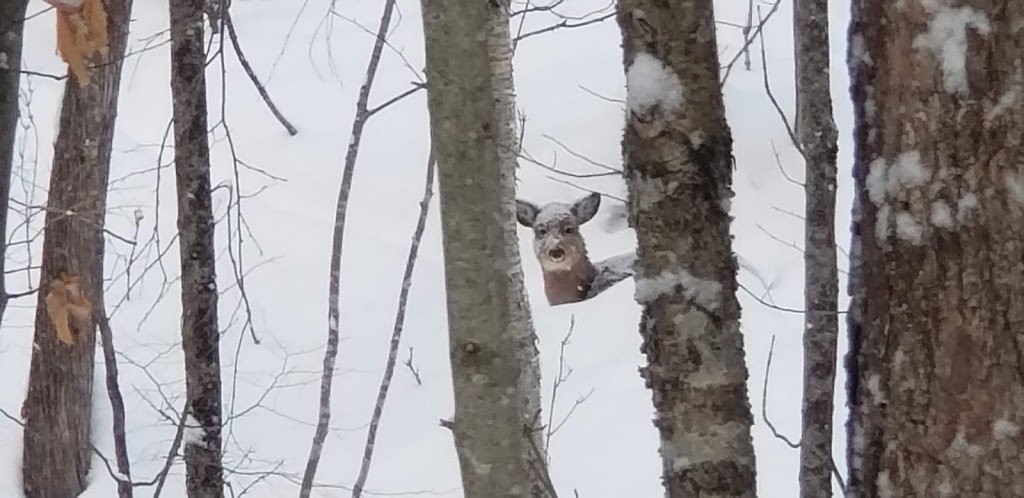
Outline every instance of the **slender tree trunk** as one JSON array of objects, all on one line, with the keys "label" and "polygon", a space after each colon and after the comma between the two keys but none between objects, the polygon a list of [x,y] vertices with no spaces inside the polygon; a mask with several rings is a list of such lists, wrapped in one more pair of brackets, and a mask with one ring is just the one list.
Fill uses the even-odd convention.
[{"label": "slender tree trunk", "polygon": [[131,0],[107,0],[106,5],[110,44],[107,60],[112,62],[93,69],[91,83],[83,88],[73,77],[66,81],[47,202],[46,223],[28,392],[22,412],[25,420],[23,459],[23,486],[27,498],[73,497],[83,491],[87,483],[91,453],[90,432],[95,344],[94,323],[76,323],[73,346],[59,342],[46,305],[46,297],[51,289],[51,281],[63,271],[80,277],[82,290],[87,298],[102,293],[106,193],[123,58],[129,26]]},{"label": "slender tree trunk", "polygon": [[797,137],[805,162],[805,305],[802,434],[800,446],[800,488],[802,497],[831,497],[833,407],[838,331],[838,280],[835,231],[837,132],[833,117],[830,89],[828,15],[828,0],[796,0],[794,6],[797,117]]},{"label": "slender tree trunk", "polygon": [[437,151],[446,273],[450,345],[456,408],[452,424],[466,496],[472,498],[499,496],[547,496],[549,487],[537,429],[540,412],[540,377],[535,334],[523,283],[514,210],[517,141],[509,27],[509,6],[506,1],[431,0],[422,2],[426,43],[429,107],[433,142]]},{"label": "slender tree trunk", "polygon": [[19,91],[24,22],[28,0],[6,0],[0,3],[0,322],[1,324],[9,298],[5,285],[7,226],[9,207],[10,181],[12,177],[16,132],[19,119]]},{"label": "slender tree trunk", "polygon": [[203,10],[205,0],[170,0],[171,52],[171,76],[175,145],[174,154],[178,203],[178,227],[180,238],[182,309],[182,343],[184,348],[189,425],[194,436],[185,440],[186,486],[190,498],[222,497],[224,484],[221,431],[222,421],[221,379],[214,238],[215,226],[212,209],[207,112]]},{"label": "slender tree trunk", "polygon": [[643,307],[640,329],[648,365],[640,371],[653,395],[666,495],[673,498],[700,496],[755,496],[755,460],[750,431],[752,420],[746,389],[748,373],[745,363],[736,280],[737,265],[731,246],[729,210],[732,178],[731,133],[726,122],[720,86],[712,0],[668,3],[654,0],[618,0],[618,21],[622,31],[627,84],[627,121],[623,143],[630,208],[630,222],[637,232],[636,299]]},{"label": "slender tree trunk", "polygon": [[946,496],[1024,496],[1024,320],[1024,178],[1020,160],[1024,155],[1024,39],[1019,35],[1024,3],[995,0],[976,0],[968,3],[914,0],[898,6],[886,0],[854,0],[848,53],[856,121],[854,174],[858,204],[854,213],[848,370],[850,403],[849,452],[851,497]]}]

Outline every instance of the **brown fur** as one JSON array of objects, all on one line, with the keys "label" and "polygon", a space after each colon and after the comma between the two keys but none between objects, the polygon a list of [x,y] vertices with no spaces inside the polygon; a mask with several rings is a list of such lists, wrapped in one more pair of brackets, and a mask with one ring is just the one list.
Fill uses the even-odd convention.
[{"label": "brown fur", "polygon": [[543,271],[545,294],[550,305],[555,305],[573,303],[584,300],[596,275],[596,269],[583,252],[583,256],[571,269],[562,271]]}]

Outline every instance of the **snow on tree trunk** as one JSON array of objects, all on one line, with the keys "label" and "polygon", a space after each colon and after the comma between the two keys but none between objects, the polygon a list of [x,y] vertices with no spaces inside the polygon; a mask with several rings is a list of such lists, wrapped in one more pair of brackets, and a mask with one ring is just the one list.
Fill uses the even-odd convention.
[{"label": "snow on tree trunk", "polygon": [[178,199],[178,221],[181,268],[182,314],[182,343],[184,351],[190,437],[185,440],[186,486],[190,498],[222,497],[224,484],[221,433],[222,419],[218,316],[217,312],[218,294],[215,269],[214,224],[212,205],[208,135],[203,17],[204,0],[170,0],[171,52],[171,86],[173,99],[175,168]]},{"label": "snow on tree trunk", "polygon": [[851,497],[937,496],[1024,496],[1024,264],[1024,179],[1020,158],[1024,156],[1024,42],[1019,33],[1024,3],[986,0],[954,5],[945,0],[913,0],[897,4],[887,0],[854,0],[848,54],[855,111],[855,168],[857,203],[853,226],[850,327],[850,354],[847,361],[850,400],[849,453]]},{"label": "snow on tree trunk", "polygon": [[640,328],[648,364],[640,371],[653,395],[666,495],[675,498],[699,496],[755,496],[755,460],[750,431],[753,421],[747,396],[745,363],[736,280],[737,265],[731,246],[729,205],[732,195],[732,137],[726,121],[720,84],[712,0],[670,3],[651,0],[619,0],[617,20],[622,30],[627,87],[627,119],[623,148],[629,196],[630,222],[637,232],[636,299],[643,307]]},{"label": "snow on tree trunk", "polygon": [[837,133],[832,110],[829,70],[828,0],[796,0],[794,7],[797,119],[796,133],[805,161],[805,306],[802,429],[800,448],[800,488],[802,497],[831,497],[833,408],[838,330],[838,281],[835,228]]},{"label": "snow on tree trunk", "polygon": [[546,475],[538,433],[530,429],[539,424],[540,379],[536,339],[522,277],[515,217],[516,134],[508,3],[499,1],[457,0],[431,0],[422,2],[425,34],[428,92],[432,137],[437,151],[447,289],[450,348],[456,408],[452,425],[466,496],[472,498],[496,496],[548,496],[540,476]]},{"label": "snow on tree trunk", "polygon": [[102,292],[106,192],[122,65],[120,61],[126,46],[132,0],[108,0],[110,57],[117,62],[96,69],[91,83],[83,88],[75,81],[66,81],[50,180],[35,324],[35,331],[28,390],[22,412],[25,419],[23,453],[23,487],[27,498],[75,497],[86,488],[91,456],[90,437],[95,341],[94,323],[76,323],[73,345],[60,343],[46,306],[52,280],[63,271],[80,277],[82,291],[88,298]]},{"label": "snow on tree trunk", "polygon": [[[0,3],[0,234],[6,234],[10,188],[12,175],[16,134],[19,117],[19,94],[24,22],[28,0],[6,0]],[[0,323],[2,321],[8,300],[5,283],[5,260],[7,237],[0,237]]]}]

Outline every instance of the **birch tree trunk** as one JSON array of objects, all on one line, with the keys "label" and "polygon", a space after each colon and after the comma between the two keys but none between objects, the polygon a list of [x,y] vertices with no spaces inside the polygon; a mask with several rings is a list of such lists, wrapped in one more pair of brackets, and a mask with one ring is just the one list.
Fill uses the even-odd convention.
[{"label": "birch tree trunk", "polygon": [[25,423],[23,437],[23,488],[27,498],[73,497],[85,490],[91,460],[90,433],[95,344],[95,323],[77,323],[73,346],[59,342],[46,306],[51,280],[63,272],[79,276],[81,288],[86,297],[97,296],[102,290],[106,193],[122,66],[129,26],[132,0],[107,0],[105,4],[108,17],[109,43],[108,64],[102,64],[91,70],[91,83],[82,88],[73,76],[66,81],[50,180],[32,355],[28,390],[22,412]]},{"label": "birch tree trunk", "polygon": [[797,120],[797,137],[805,162],[805,308],[802,422],[802,434],[800,446],[800,488],[802,497],[831,497],[833,408],[838,332],[838,279],[835,234],[837,131],[833,117],[830,86],[828,15],[828,0],[796,0],[794,6]]},{"label": "birch tree trunk", "polygon": [[1024,156],[1024,42],[1020,29],[1024,3],[989,0],[962,2],[915,0],[894,4],[886,0],[854,0],[848,53],[855,110],[855,177],[858,203],[854,214],[848,371],[850,404],[849,451],[851,496],[1024,496],[1024,326],[1024,174],[1020,158]]},{"label": "birch tree trunk", "polygon": [[13,160],[19,116],[19,92],[24,23],[28,0],[6,0],[0,3],[0,322],[1,324],[9,298],[5,284],[6,266],[7,222],[9,207],[10,184],[13,171]]},{"label": "birch tree trunk", "polygon": [[507,1],[453,0],[423,0],[423,10],[432,139],[437,151],[445,262],[450,345],[455,399],[455,414],[451,427],[459,457],[465,495],[470,498],[501,496],[547,496],[545,463],[541,455],[539,432],[535,431],[540,411],[540,377],[535,335],[523,282],[514,213],[516,155],[517,146],[508,5]]},{"label": "birch tree trunk", "polygon": [[755,456],[750,433],[752,422],[746,387],[747,379],[736,282],[737,265],[731,246],[729,210],[732,178],[731,133],[726,122],[720,86],[712,0],[667,3],[655,0],[619,0],[617,19],[622,31],[627,85],[627,119],[623,147],[629,196],[630,222],[637,232],[636,299],[643,307],[640,329],[648,365],[640,371],[652,393],[659,433],[666,496],[676,498],[699,496],[755,496]]},{"label": "birch tree trunk", "polygon": [[222,411],[218,317],[217,313],[218,293],[216,282],[214,236],[215,224],[213,219],[208,135],[203,10],[205,0],[170,0],[171,68],[175,146],[174,155],[178,201],[178,221],[181,268],[182,315],[182,340],[185,360],[188,424],[202,436],[189,438],[185,442],[186,486],[189,498],[218,498],[223,496],[224,478],[222,467]]}]

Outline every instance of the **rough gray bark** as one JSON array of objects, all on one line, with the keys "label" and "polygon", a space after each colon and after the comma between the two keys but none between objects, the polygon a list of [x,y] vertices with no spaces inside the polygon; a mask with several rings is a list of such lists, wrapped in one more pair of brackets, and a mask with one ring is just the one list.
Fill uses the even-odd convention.
[{"label": "rough gray bark", "polygon": [[10,185],[13,169],[13,161],[19,112],[19,98],[20,76],[24,23],[28,0],[6,0],[0,3],[0,323],[2,321],[9,298],[5,287],[6,236]]},{"label": "rough gray bark", "polygon": [[834,386],[838,332],[838,279],[835,230],[837,132],[833,117],[830,87],[828,15],[828,0],[796,0],[794,6],[794,28],[797,109],[796,134],[805,162],[805,306],[802,421],[802,434],[800,446],[800,488],[802,497],[831,497],[833,410]]},{"label": "rough gray bark", "polygon": [[748,374],[745,363],[736,280],[737,264],[731,246],[729,210],[732,178],[731,133],[726,122],[720,86],[712,0],[668,3],[654,0],[619,0],[617,19],[623,34],[624,61],[627,75],[627,117],[623,145],[631,224],[637,232],[636,299],[643,307],[640,329],[648,364],[640,371],[652,393],[660,437],[664,487],[668,497],[719,496],[755,496],[755,460],[750,431],[753,420],[745,387]]},{"label": "rough gray bark", "polygon": [[540,377],[535,336],[521,271],[515,215],[516,134],[508,3],[503,1],[453,0],[428,0],[422,1],[432,139],[437,153],[445,262],[450,345],[455,401],[454,421],[448,425],[453,430],[466,497],[474,498],[497,496],[548,496],[545,465],[540,448]]},{"label": "rough gray bark", "polygon": [[173,99],[175,172],[178,197],[178,222],[181,267],[182,317],[182,343],[184,351],[188,413],[194,436],[185,440],[186,486],[190,498],[222,497],[224,484],[221,435],[222,419],[221,380],[214,236],[215,226],[212,209],[207,113],[203,16],[204,0],[170,0],[171,62],[171,86]]},{"label": "rough gray bark", "polygon": [[849,378],[850,419],[849,432],[850,495],[858,497],[917,496],[1024,496],[1024,413],[1024,190],[1022,133],[1024,129],[1024,39],[1019,35],[1024,3],[990,0],[962,2],[913,1],[897,6],[886,0],[855,0],[852,9],[848,56],[855,113],[855,177],[857,201],[854,214],[851,288]]},{"label": "rough gray bark", "polygon": [[107,0],[110,63],[93,69],[91,84],[82,88],[72,77],[66,81],[49,189],[40,282],[35,321],[35,331],[28,390],[22,412],[24,420],[23,487],[27,498],[76,497],[86,486],[91,456],[90,433],[95,344],[94,324],[77,324],[74,345],[68,346],[58,341],[55,329],[47,313],[46,302],[51,280],[63,271],[80,276],[85,297],[98,296],[102,289],[106,192],[121,73],[121,62],[126,46],[132,0]]}]

